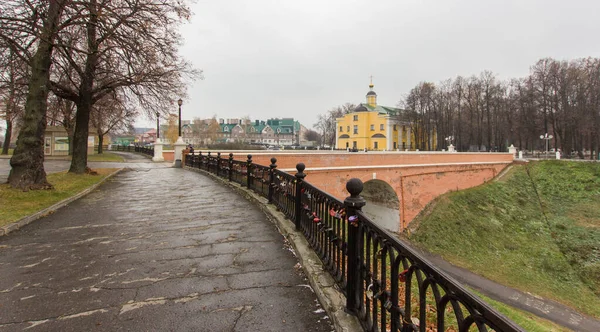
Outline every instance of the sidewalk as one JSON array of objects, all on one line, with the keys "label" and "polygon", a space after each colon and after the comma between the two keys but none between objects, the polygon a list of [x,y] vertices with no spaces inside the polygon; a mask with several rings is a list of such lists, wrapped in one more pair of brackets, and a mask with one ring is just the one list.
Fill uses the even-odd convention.
[{"label": "sidewalk", "polygon": [[0,331],[77,331],[86,330],[109,331],[119,330],[218,331],[333,331],[330,320],[322,310],[295,257],[275,227],[259,208],[225,186],[197,173],[148,163],[146,169],[138,168],[122,172],[87,196],[15,232],[0,238],[0,265],[2,272],[0,283]]}]

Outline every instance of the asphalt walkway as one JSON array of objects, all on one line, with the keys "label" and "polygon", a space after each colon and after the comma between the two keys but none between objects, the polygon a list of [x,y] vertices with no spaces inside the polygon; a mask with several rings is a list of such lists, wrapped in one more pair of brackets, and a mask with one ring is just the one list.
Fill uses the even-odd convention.
[{"label": "asphalt walkway", "polygon": [[[268,221],[263,212],[231,189],[197,173],[168,167],[168,163],[154,164],[134,156],[129,162],[129,168],[118,174],[87,196],[21,229],[0,238],[0,331],[314,331],[333,331],[331,322],[321,308],[295,257],[274,225]],[[102,163],[103,167],[113,167],[108,163]]]},{"label": "asphalt walkway", "polygon": [[[258,208],[227,188],[197,173],[170,168],[171,163],[151,163],[147,157],[130,153],[119,153],[126,159],[124,163],[89,162],[91,168],[127,167],[125,171],[86,197],[18,231],[0,238],[0,331],[29,330],[107,330],[280,331],[327,331],[333,329],[280,235]],[[460,282],[477,289],[494,299],[536,314],[576,331],[600,331],[600,321],[580,314],[559,303],[506,287],[450,264],[437,256],[422,252],[424,256]],[[67,170],[70,161],[49,160],[44,163],[47,173]],[[10,167],[7,159],[0,159],[0,183],[6,181]]]}]

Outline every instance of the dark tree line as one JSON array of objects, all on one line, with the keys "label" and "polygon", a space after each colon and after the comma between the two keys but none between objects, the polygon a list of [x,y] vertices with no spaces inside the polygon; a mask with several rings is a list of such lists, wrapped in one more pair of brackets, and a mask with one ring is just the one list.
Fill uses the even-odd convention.
[{"label": "dark tree line", "polygon": [[583,158],[583,150],[591,151],[590,157],[596,159],[600,142],[600,59],[591,58],[563,61],[548,58],[540,60],[530,68],[530,74],[525,78],[500,81],[492,72],[484,71],[479,76],[459,77],[435,84],[430,82],[422,82],[412,89],[400,104],[405,110],[401,115],[401,120],[410,121],[416,135],[416,148],[431,149],[429,133],[436,132],[436,145],[440,150],[452,143],[461,151],[497,150],[504,151],[512,144],[522,150],[543,150],[546,142],[539,137],[547,133],[553,135],[551,146],[561,149],[564,154],[569,155],[575,151]]},{"label": "dark tree line", "polygon": [[[102,137],[108,128],[124,124],[115,119],[120,116],[131,119],[136,113],[135,109],[143,109],[149,116],[161,112],[185,93],[184,79],[197,78],[201,74],[180,58],[176,51],[181,41],[177,27],[191,16],[186,1],[154,0],[4,0],[0,5],[0,60],[14,56],[27,67],[20,79],[29,82],[20,133],[11,163],[12,168],[8,181],[11,186],[26,189],[49,188],[43,167],[43,133],[48,122],[63,124],[72,138],[72,160],[69,172],[82,173],[87,170],[87,140],[91,120],[100,127],[97,133]],[[50,105],[57,107],[48,112],[48,99],[50,93]]]}]

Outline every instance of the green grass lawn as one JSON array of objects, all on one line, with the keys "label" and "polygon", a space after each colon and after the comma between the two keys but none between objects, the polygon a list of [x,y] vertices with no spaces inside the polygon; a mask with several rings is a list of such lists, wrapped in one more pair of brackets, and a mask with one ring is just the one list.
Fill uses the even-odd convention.
[{"label": "green grass lawn", "polygon": [[409,236],[412,242],[442,256],[449,261],[502,284],[560,302],[588,315],[600,318],[600,164],[562,161],[542,161],[516,166],[500,180],[467,190],[450,193],[439,198],[430,214],[416,221],[419,227]]},{"label": "green grass lawn", "polygon": [[0,223],[0,227],[37,212],[58,202],[74,195],[99,182],[117,169],[105,168],[107,169],[94,169],[99,175],[78,175],[65,172],[49,174],[47,177],[49,182],[55,187],[51,190],[40,190],[24,192],[20,190],[10,188],[7,184],[0,184]]}]

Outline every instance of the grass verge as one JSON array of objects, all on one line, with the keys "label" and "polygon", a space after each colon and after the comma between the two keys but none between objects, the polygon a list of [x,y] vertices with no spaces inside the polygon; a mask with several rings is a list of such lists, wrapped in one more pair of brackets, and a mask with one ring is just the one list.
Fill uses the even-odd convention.
[{"label": "grass verge", "polygon": [[14,222],[26,216],[31,215],[76,194],[97,183],[116,170],[111,168],[105,168],[103,169],[94,169],[99,175],[80,175],[64,172],[50,174],[47,176],[48,180],[55,188],[51,190],[41,190],[24,192],[20,190],[10,188],[8,184],[0,184],[0,216],[0,226]]},{"label": "grass verge", "polygon": [[562,161],[542,161],[514,167],[503,179],[463,191],[450,193],[437,200],[436,206],[429,215],[415,221],[419,223],[417,230],[409,237],[412,242],[442,256],[449,261],[502,284],[560,302],[590,316],[600,318],[600,205],[600,164]]}]

